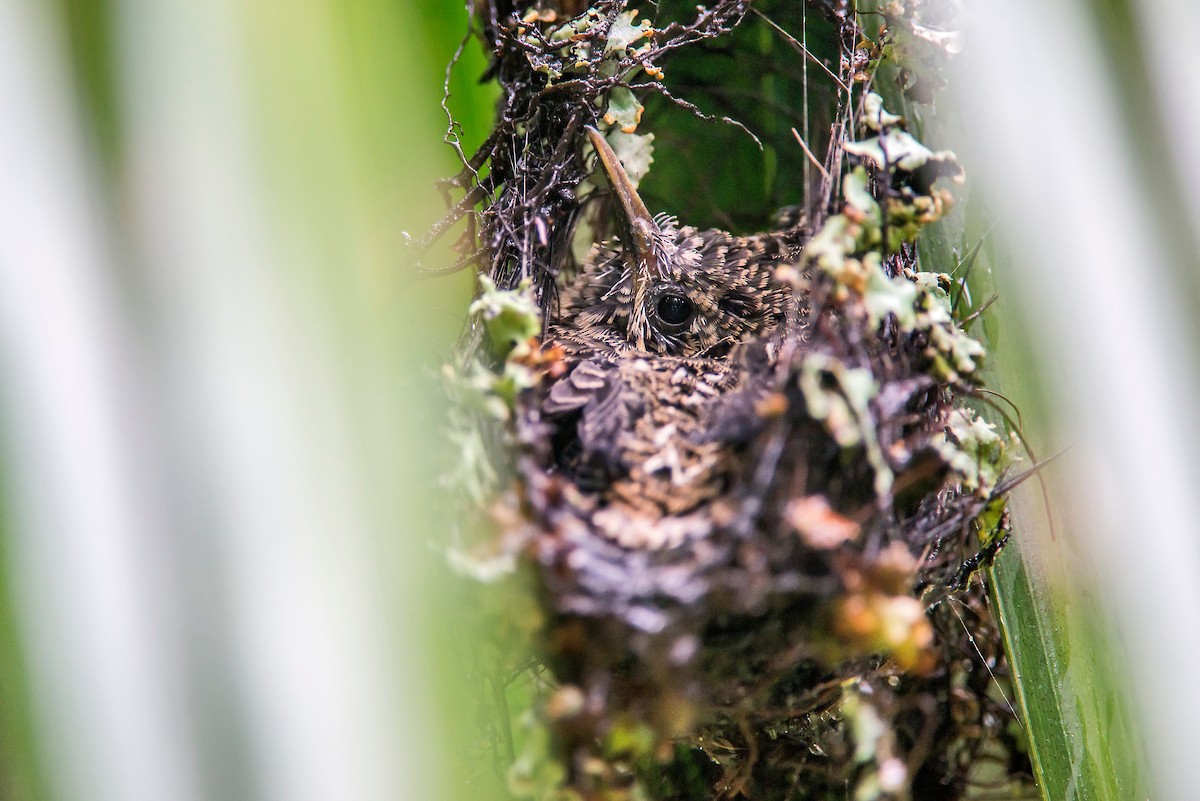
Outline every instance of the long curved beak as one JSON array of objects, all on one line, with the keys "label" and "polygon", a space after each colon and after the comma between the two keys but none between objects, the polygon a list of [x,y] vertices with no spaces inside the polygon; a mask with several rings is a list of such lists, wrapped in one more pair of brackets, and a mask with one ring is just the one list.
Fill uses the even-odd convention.
[{"label": "long curved beak", "polygon": [[653,272],[657,272],[657,267],[653,236],[658,230],[652,217],[614,151],[599,131],[588,125],[586,131],[621,205],[630,230],[630,245],[639,264],[645,265]]},{"label": "long curved beak", "polygon": [[[633,301],[634,317],[638,317],[637,310],[644,308],[649,280],[659,274],[659,269],[655,238],[660,231],[617,156],[600,132],[588,125],[585,130],[603,167],[614,192],[620,202],[628,228],[629,237],[624,237],[632,256]],[[643,346],[641,332],[642,326],[637,321],[630,325],[630,334],[637,337],[639,347]]]}]

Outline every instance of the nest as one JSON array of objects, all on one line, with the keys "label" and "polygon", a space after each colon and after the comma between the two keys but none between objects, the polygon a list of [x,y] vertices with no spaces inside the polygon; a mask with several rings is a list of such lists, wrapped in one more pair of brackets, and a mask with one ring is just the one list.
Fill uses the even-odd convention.
[{"label": "nest", "polygon": [[[489,376],[474,386],[502,404],[476,424],[491,428],[492,459],[515,484],[497,481],[499,535],[485,547],[526,568],[538,612],[526,630],[551,678],[535,704],[553,739],[549,758],[564,767],[552,782],[517,782],[526,797],[699,799],[731,797],[841,799],[852,786],[858,798],[957,799],[1026,781],[1030,769],[1009,726],[1013,716],[1004,696],[1005,661],[981,584],[970,579],[1006,541],[1004,441],[961,405],[975,393],[981,349],[953,319],[955,285],[946,277],[919,271],[917,233],[951,203],[936,181],[960,175],[952,156],[921,147],[867,88],[888,42],[864,38],[857,16],[842,2],[754,4],[795,57],[771,66],[805,92],[802,117],[834,100],[811,143],[740,121],[746,106],[721,93],[719,77],[686,97],[662,78],[678,57],[685,87],[700,73],[683,60],[686,49],[735,57],[760,35],[744,35],[750,0],[721,0],[708,7],[647,6],[651,26],[637,25],[625,0],[603,0],[586,9],[566,0],[521,9],[493,0],[476,13],[502,94],[494,131],[449,184],[465,193],[430,237],[467,217],[457,268],[472,266],[488,278],[462,349],[460,371]],[[581,469],[566,466],[576,421],[545,412],[553,383],[574,367],[571,356],[530,334],[559,325],[557,293],[577,270],[580,231],[601,239],[613,214],[603,193],[586,184],[585,126],[635,130],[643,110],[669,120],[682,113],[793,159],[778,170],[760,202],[795,201],[778,222],[802,246],[779,257],[775,276],[792,290],[787,322],[767,340],[747,345],[731,373],[749,400],[722,439],[733,468],[718,497],[702,506],[703,529],[656,548],[630,548],[588,523],[598,504]],[[804,60],[821,60],[792,33],[811,19],[815,40],[835,55],[824,91],[810,90]],[[717,208],[696,220],[727,227],[763,225]],[[666,168],[660,154],[646,184]],[[903,89],[924,91],[906,75]]]}]

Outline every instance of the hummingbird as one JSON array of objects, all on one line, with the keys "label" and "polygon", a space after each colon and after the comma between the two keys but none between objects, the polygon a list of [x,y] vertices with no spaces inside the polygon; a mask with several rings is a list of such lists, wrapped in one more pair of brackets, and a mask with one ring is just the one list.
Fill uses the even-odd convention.
[{"label": "hummingbird", "polygon": [[574,277],[562,287],[558,309],[546,331],[543,350],[562,352],[564,365],[524,400],[518,426],[527,449],[523,461],[525,505],[539,523],[531,550],[547,614],[543,656],[566,694],[578,699],[571,714],[554,722],[556,742],[570,761],[572,780],[581,788],[595,784],[596,748],[617,718],[647,722],[663,745],[694,730],[714,686],[727,685],[723,667],[710,675],[697,667],[705,658],[707,622],[737,608],[746,592],[713,589],[724,584],[763,586],[740,578],[750,574],[730,524],[737,505],[735,488],[753,468],[753,446],[777,389],[776,365],[786,374],[785,341],[803,333],[806,298],[777,273],[789,267],[796,275],[806,231],[802,225],[747,236],[684,225],[670,215],[650,213],[617,156],[599,131],[585,130],[615,200],[616,238],[594,246]]},{"label": "hummingbird", "polygon": [[592,530],[628,548],[672,548],[711,529],[712,521],[704,505],[718,499],[738,465],[737,447],[757,426],[755,407],[767,394],[765,378],[777,353],[781,331],[797,299],[791,285],[777,279],[776,269],[799,261],[802,228],[739,237],[719,229],[699,230],[665,214],[651,215],[610,144],[595,128],[585,130],[616,200],[620,218],[616,239],[595,246],[573,280],[562,291],[559,312],[548,329],[547,340],[564,348],[569,370],[551,386],[540,411],[559,429],[557,462],[584,500],[580,510]]}]

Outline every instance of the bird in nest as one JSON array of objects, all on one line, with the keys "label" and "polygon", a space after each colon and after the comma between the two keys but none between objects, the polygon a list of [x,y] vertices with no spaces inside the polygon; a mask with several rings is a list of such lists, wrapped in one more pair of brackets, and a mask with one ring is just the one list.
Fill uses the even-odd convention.
[{"label": "bird in nest", "polygon": [[739,466],[737,446],[757,430],[783,328],[798,308],[793,287],[776,279],[776,268],[799,261],[801,228],[739,237],[718,229],[699,230],[665,215],[651,215],[612,148],[598,131],[589,127],[586,132],[616,199],[621,219],[617,240],[595,246],[573,280],[563,289],[559,312],[546,337],[567,353],[568,372],[552,385],[540,411],[557,430],[557,467],[573,480],[579,510],[597,533],[629,548],[667,548],[706,534],[713,524],[706,504],[718,498]]}]

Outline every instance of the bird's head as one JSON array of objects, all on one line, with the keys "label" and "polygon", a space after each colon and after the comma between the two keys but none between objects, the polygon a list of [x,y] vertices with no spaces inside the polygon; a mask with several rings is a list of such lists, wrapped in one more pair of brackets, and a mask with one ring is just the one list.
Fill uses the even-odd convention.
[{"label": "bird's head", "polygon": [[699,231],[665,215],[651,216],[612,148],[598,131],[588,127],[587,133],[620,207],[622,220],[617,240],[595,248],[573,284],[564,291],[564,312],[559,327],[569,319],[575,328],[615,347],[671,356],[711,355],[728,345],[767,334],[780,323],[791,292],[773,279],[774,268],[786,254],[779,240],[770,236],[736,237],[716,229]]}]

